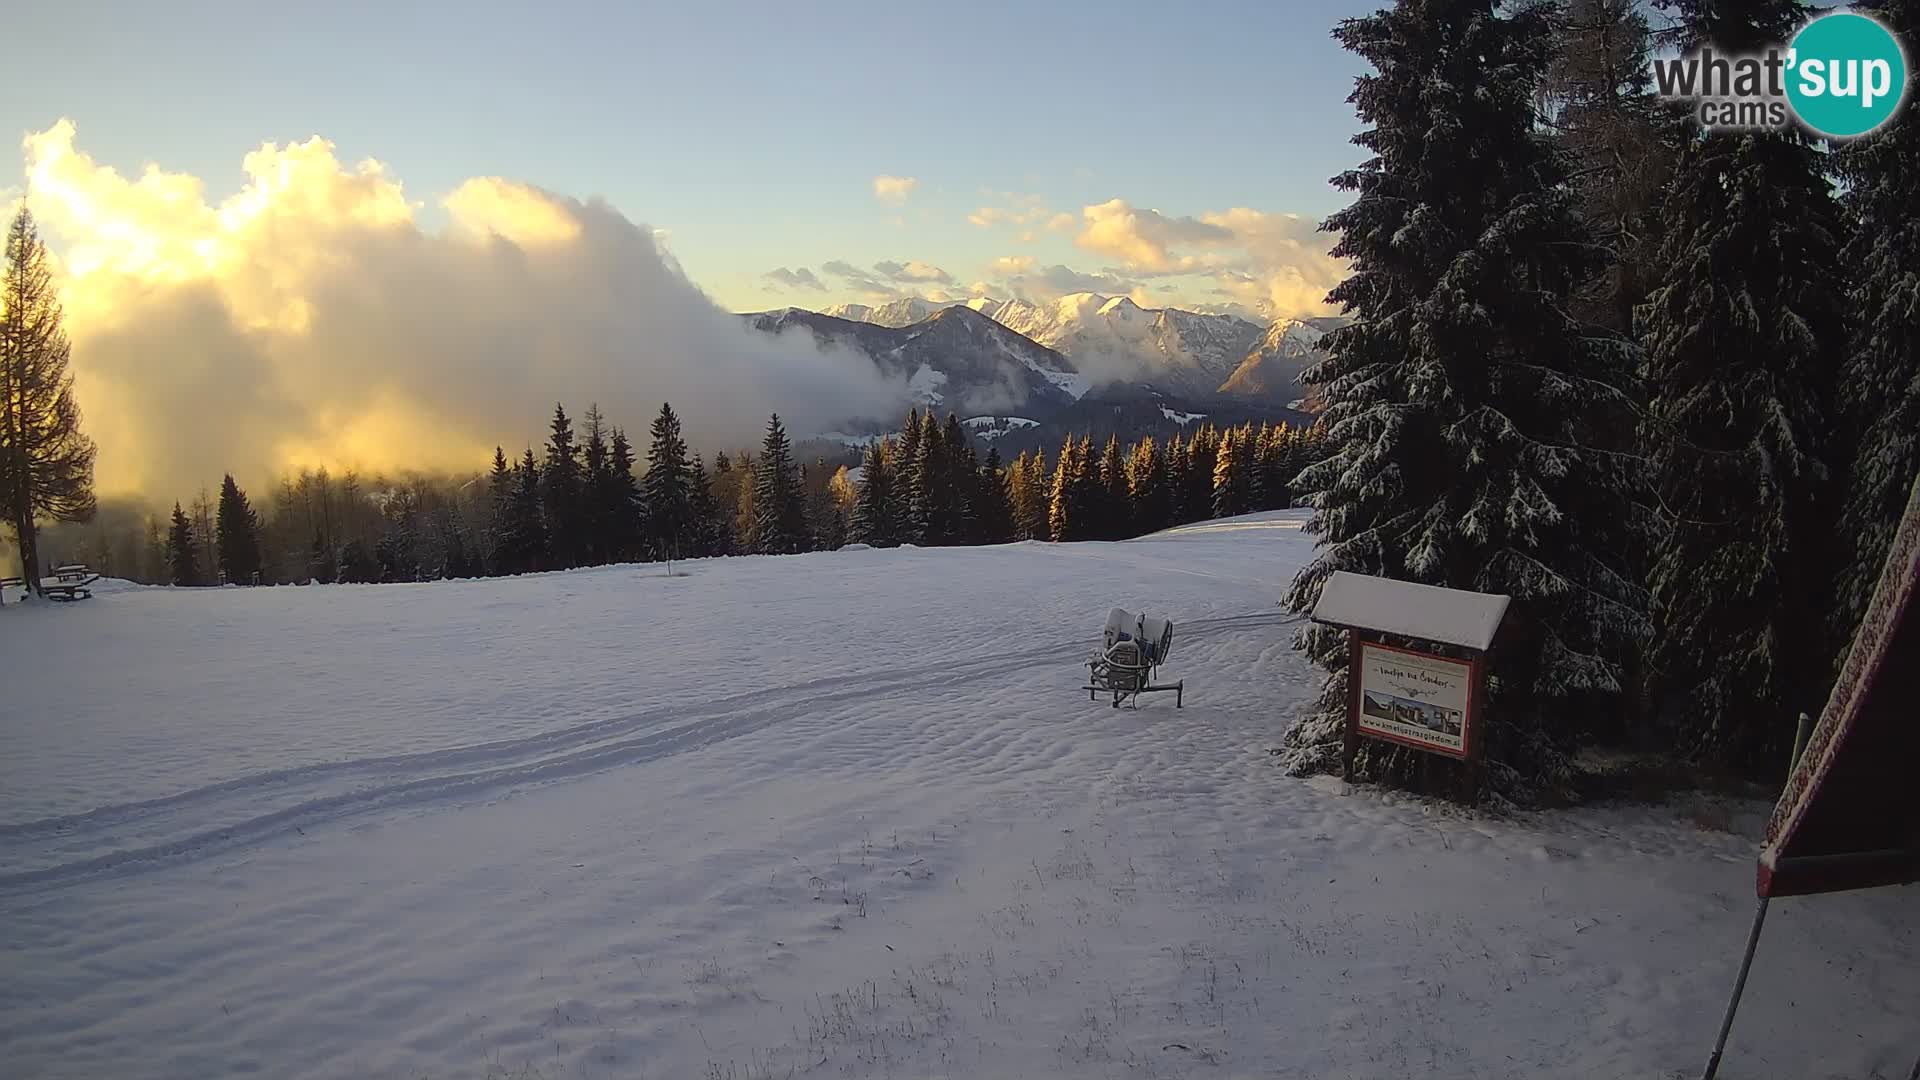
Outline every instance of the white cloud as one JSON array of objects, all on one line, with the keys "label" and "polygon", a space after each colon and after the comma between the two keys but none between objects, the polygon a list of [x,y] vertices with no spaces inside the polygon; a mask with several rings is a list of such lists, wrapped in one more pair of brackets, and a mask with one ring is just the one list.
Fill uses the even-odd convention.
[{"label": "white cloud", "polygon": [[894,281],[949,284],[953,282],[952,276],[946,271],[936,266],[917,260],[902,263],[895,261],[885,260],[874,264],[873,268],[876,274]]},{"label": "white cloud", "polygon": [[865,357],[755,332],[716,306],[660,252],[653,232],[598,200],[583,202],[498,177],[467,181],[444,198],[449,228],[426,232],[399,181],[376,161],[346,167],[325,140],[259,148],[245,157],[246,187],[212,205],[199,178],[151,166],[131,179],[76,150],[74,127],[64,121],[24,140],[31,204],[59,261],[77,391],[100,449],[98,480],[102,494],[142,491],[165,498],[208,484],[228,470],[255,484],[271,470],[306,465],[480,469],[496,444],[534,440],[554,400],[580,410],[593,401],[640,438],[662,400],[672,400],[696,442],[751,438],[775,407],[798,429],[860,416],[894,415],[903,389],[880,378]]},{"label": "white cloud", "polygon": [[887,174],[875,176],[872,182],[873,194],[883,202],[894,204],[904,203],[918,185],[918,179],[914,177],[904,177]]},{"label": "white cloud", "polygon": [[764,278],[780,287],[791,289],[801,288],[818,291],[825,291],[826,285],[815,276],[812,271],[804,267],[793,269],[780,267],[762,274]]}]

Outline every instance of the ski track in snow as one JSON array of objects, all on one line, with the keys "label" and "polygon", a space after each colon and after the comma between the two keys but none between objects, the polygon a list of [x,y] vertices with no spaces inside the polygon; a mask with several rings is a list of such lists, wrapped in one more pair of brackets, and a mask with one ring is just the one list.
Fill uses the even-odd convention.
[{"label": "ski track in snow", "polygon": [[[1127,543],[858,552],[705,562],[670,580],[660,568],[614,568],[487,582],[365,588],[116,592],[61,609],[0,612],[10,687],[0,720],[0,1068],[5,1077],[544,1077],[1019,1076],[1643,1077],[1696,1070],[1717,1022],[1751,906],[1758,805],[1709,799],[1495,818],[1327,778],[1287,779],[1266,753],[1318,685],[1276,600],[1310,548],[1293,512],[1213,522]],[[1916,889],[1775,903],[1723,1077],[1904,1075],[1920,1001]],[[1159,697],[1122,711],[1085,698],[1082,664],[1109,606],[1168,614],[1177,624],[1168,677],[1187,680],[1186,708]]]}]

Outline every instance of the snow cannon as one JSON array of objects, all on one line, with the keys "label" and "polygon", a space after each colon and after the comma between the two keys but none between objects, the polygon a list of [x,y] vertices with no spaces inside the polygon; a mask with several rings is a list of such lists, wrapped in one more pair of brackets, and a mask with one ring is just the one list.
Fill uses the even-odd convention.
[{"label": "snow cannon", "polygon": [[1100,693],[1110,694],[1112,707],[1117,708],[1126,700],[1137,708],[1139,694],[1170,691],[1176,693],[1176,708],[1183,706],[1183,680],[1170,685],[1155,685],[1152,681],[1170,651],[1173,634],[1172,622],[1166,618],[1132,613],[1119,607],[1110,611],[1104,626],[1101,646],[1089,661],[1088,700],[1096,700]]}]

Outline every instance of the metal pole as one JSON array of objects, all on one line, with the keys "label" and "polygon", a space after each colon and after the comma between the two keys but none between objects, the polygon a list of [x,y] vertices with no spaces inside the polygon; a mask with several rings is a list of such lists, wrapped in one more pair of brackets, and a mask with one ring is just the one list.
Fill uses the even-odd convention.
[{"label": "metal pole", "polygon": [[1796,766],[1804,751],[1810,736],[1813,726],[1813,720],[1807,713],[1801,712],[1798,716],[1795,740],[1789,765],[1790,771]]},{"label": "metal pole", "polygon": [[1738,1005],[1742,995],[1759,939],[1770,897],[1759,897],[1757,908],[1735,984],[1709,1060],[1700,1080],[1715,1080]]}]

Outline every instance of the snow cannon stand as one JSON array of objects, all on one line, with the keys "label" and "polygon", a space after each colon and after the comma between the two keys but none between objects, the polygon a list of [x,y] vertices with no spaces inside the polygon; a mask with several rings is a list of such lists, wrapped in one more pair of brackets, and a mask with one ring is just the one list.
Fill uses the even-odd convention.
[{"label": "snow cannon stand", "polygon": [[1169,620],[1154,616],[1138,615],[1116,608],[1110,611],[1104,629],[1102,646],[1089,661],[1088,693],[1090,702],[1103,693],[1110,694],[1112,707],[1117,708],[1130,698],[1137,709],[1139,694],[1172,691],[1176,696],[1176,708],[1182,707],[1184,679],[1168,685],[1154,685],[1153,680],[1171,648],[1173,628]]}]

